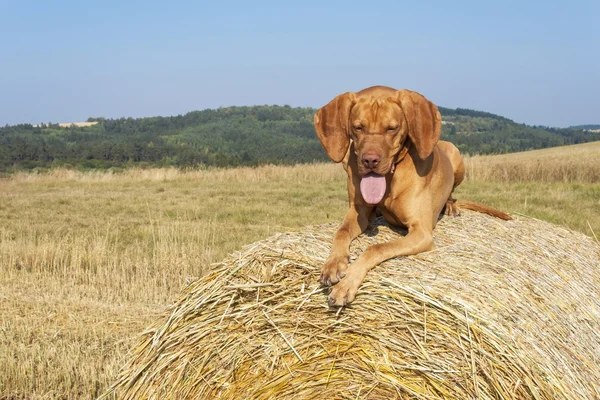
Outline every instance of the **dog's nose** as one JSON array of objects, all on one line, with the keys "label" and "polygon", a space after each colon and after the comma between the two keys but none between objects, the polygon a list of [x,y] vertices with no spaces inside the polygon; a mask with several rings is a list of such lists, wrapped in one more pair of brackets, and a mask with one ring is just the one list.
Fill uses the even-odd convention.
[{"label": "dog's nose", "polygon": [[374,152],[367,152],[362,155],[362,162],[365,167],[370,169],[374,168],[378,165],[381,160],[381,156],[378,154]]}]

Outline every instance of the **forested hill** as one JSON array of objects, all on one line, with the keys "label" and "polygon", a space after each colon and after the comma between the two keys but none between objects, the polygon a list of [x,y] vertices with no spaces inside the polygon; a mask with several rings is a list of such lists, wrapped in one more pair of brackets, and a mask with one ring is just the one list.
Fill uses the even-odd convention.
[{"label": "forested hill", "polygon": [[591,130],[600,130],[600,124],[587,124],[589,125],[585,125],[571,126],[570,128],[576,129]]},{"label": "forested hill", "polygon": [[[98,123],[85,127],[61,127],[57,124],[42,124],[38,126],[24,124],[0,128],[0,171],[41,167],[70,166],[80,168],[101,168],[137,166],[173,166],[182,167],[203,165],[226,166],[292,163],[299,163],[328,160],[314,132],[313,117],[316,110],[311,108],[294,108],[287,106],[254,106],[250,107],[233,107],[191,112],[181,116],[165,117],[108,119],[91,117],[88,121]],[[444,121],[442,137],[453,142],[465,153],[503,153],[600,140],[600,132],[589,132],[582,129],[561,129],[527,126],[493,114],[473,110],[440,108]]]}]

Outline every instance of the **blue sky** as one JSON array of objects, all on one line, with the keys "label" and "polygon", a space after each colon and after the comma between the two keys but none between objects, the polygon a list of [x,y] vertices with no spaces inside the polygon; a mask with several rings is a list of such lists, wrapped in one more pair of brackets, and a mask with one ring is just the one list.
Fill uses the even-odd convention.
[{"label": "blue sky", "polygon": [[600,1],[396,1],[162,1],[54,1],[0,0],[0,124],[80,121],[94,115],[112,118],[182,114],[194,110],[233,105],[276,104],[319,107],[340,93],[379,84],[419,91],[439,106],[477,109],[500,114],[521,123],[561,126],[600,122]]}]

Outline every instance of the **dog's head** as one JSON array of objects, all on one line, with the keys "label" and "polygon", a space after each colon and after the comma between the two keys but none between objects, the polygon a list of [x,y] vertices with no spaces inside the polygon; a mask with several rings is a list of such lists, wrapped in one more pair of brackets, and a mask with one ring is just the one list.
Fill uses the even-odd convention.
[{"label": "dog's head", "polygon": [[440,137],[441,123],[441,116],[436,106],[420,94],[409,90],[398,91],[384,87],[373,87],[357,93],[349,92],[339,95],[326,105],[317,111],[314,120],[316,132],[329,157],[336,162],[343,161],[352,140],[358,163],[358,171],[361,176],[372,174],[383,176],[393,171],[398,154],[412,144],[416,148],[419,158],[424,159],[429,157]]}]

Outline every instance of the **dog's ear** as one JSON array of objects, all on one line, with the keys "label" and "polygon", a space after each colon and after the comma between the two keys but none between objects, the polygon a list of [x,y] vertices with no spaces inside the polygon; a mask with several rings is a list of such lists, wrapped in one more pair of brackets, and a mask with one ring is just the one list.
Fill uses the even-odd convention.
[{"label": "dog's ear", "polygon": [[409,137],[417,149],[418,154],[421,159],[427,158],[433,151],[440,137],[441,127],[441,114],[436,106],[419,93],[408,90],[399,90],[396,100],[402,109],[407,119]]},{"label": "dog's ear", "polygon": [[349,130],[349,116],[352,105],[355,103],[355,94],[351,92],[347,92],[336,97],[326,105],[319,109],[314,117],[314,124],[317,135],[322,145],[331,159],[336,163],[341,162],[346,154],[350,143]]}]

